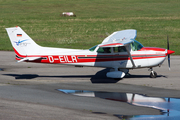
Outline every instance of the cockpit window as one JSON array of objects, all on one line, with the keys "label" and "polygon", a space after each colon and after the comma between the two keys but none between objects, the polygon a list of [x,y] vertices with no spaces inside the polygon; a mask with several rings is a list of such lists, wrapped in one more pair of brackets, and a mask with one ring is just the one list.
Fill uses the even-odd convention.
[{"label": "cockpit window", "polygon": [[125,46],[121,46],[117,47],[113,47],[114,54],[115,53],[122,52],[126,52],[126,50]]},{"label": "cockpit window", "polygon": [[131,43],[131,47],[133,51],[136,51],[141,49],[142,47],[143,49],[143,45],[137,41],[135,39],[133,43]]},{"label": "cockpit window", "polygon": [[[130,44],[131,48],[133,51],[137,51],[143,48],[144,46],[140,43],[138,41],[134,40],[135,41]],[[111,53],[112,52],[110,47],[99,47],[97,51],[99,53]],[[120,46],[118,47],[113,47],[113,51],[114,53],[121,52],[127,52],[125,46]],[[93,52],[95,49],[96,49],[98,45],[94,46],[93,47],[88,50]]]},{"label": "cockpit window", "polygon": [[93,51],[96,49],[97,46],[98,45],[94,46],[88,50]]},{"label": "cockpit window", "polygon": [[99,53],[111,53],[111,48],[110,47],[106,47],[102,48],[104,47],[98,47],[100,48],[96,51]]},{"label": "cockpit window", "polygon": [[[97,51],[99,53],[111,53],[111,48],[110,47],[106,47],[102,48],[104,47],[99,47]],[[98,45],[94,46],[92,48],[88,49],[93,52],[96,48],[97,46]]]}]

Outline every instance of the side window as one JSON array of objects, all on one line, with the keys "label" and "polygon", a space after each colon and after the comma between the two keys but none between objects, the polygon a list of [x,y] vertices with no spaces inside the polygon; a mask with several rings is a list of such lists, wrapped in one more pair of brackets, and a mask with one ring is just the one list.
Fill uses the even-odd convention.
[{"label": "side window", "polygon": [[133,43],[131,43],[131,49],[134,51],[141,50],[139,49],[143,48],[143,45],[137,41],[135,39]]},{"label": "side window", "polygon": [[99,53],[111,53],[111,48],[110,47],[106,47],[102,48],[104,47],[98,47],[100,48],[96,51]]},{"label": "side window", "polygon": [[118,53],[118,47],[113,47],[113,51],[114,53]]},{"label": "side window", "polygon": [[118,47],[114,47],[113,49],[114,53],[122,52],[126,52],[126,50],[125,46],[120,46]]}]

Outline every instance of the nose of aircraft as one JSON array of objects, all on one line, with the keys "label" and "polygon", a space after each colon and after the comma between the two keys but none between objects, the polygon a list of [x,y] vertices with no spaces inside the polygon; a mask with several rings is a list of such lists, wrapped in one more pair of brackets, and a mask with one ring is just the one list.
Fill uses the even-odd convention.
[{"label": "nose of aircraft", "polygon": [[167,50],[167,55],[169,55],[173,53],[175,53],[175,51],[169,50]]},{"label": "nose of aircraft", "polygon": [[168,51],[169,48],[168,46],[168,49],[165,50],[167,50],[166,55],[167,57],[168,55],[168,61],[169,71],[170,69],[170,54],[175,53],[175,51],[169,50]]}]

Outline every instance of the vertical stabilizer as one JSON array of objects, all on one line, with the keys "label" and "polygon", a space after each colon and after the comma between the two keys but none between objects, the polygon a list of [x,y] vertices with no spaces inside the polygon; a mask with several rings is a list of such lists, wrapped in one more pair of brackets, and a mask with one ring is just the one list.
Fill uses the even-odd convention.
[{"label": "vertical stabilizer", "polygon": [[19,27],[14,27],[10,28],[6,28],[6,30],[10,39],[12,45],[17,55],[18,54],[22,56],[25,56],[34,54],[38,54],[36,53],[40,50],[38,49],[42,46],[37,45],[23,30]]}]

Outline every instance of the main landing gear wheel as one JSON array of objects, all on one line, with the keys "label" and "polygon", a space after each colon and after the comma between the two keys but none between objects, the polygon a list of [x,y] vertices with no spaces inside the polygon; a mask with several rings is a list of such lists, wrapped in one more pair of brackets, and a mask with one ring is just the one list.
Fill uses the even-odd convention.
[{"label": "main landing gear wheel", "polygon": [[155,71],[151,71],[150,76],[152,78],[156,78],[157,77],[157,73]]}]

